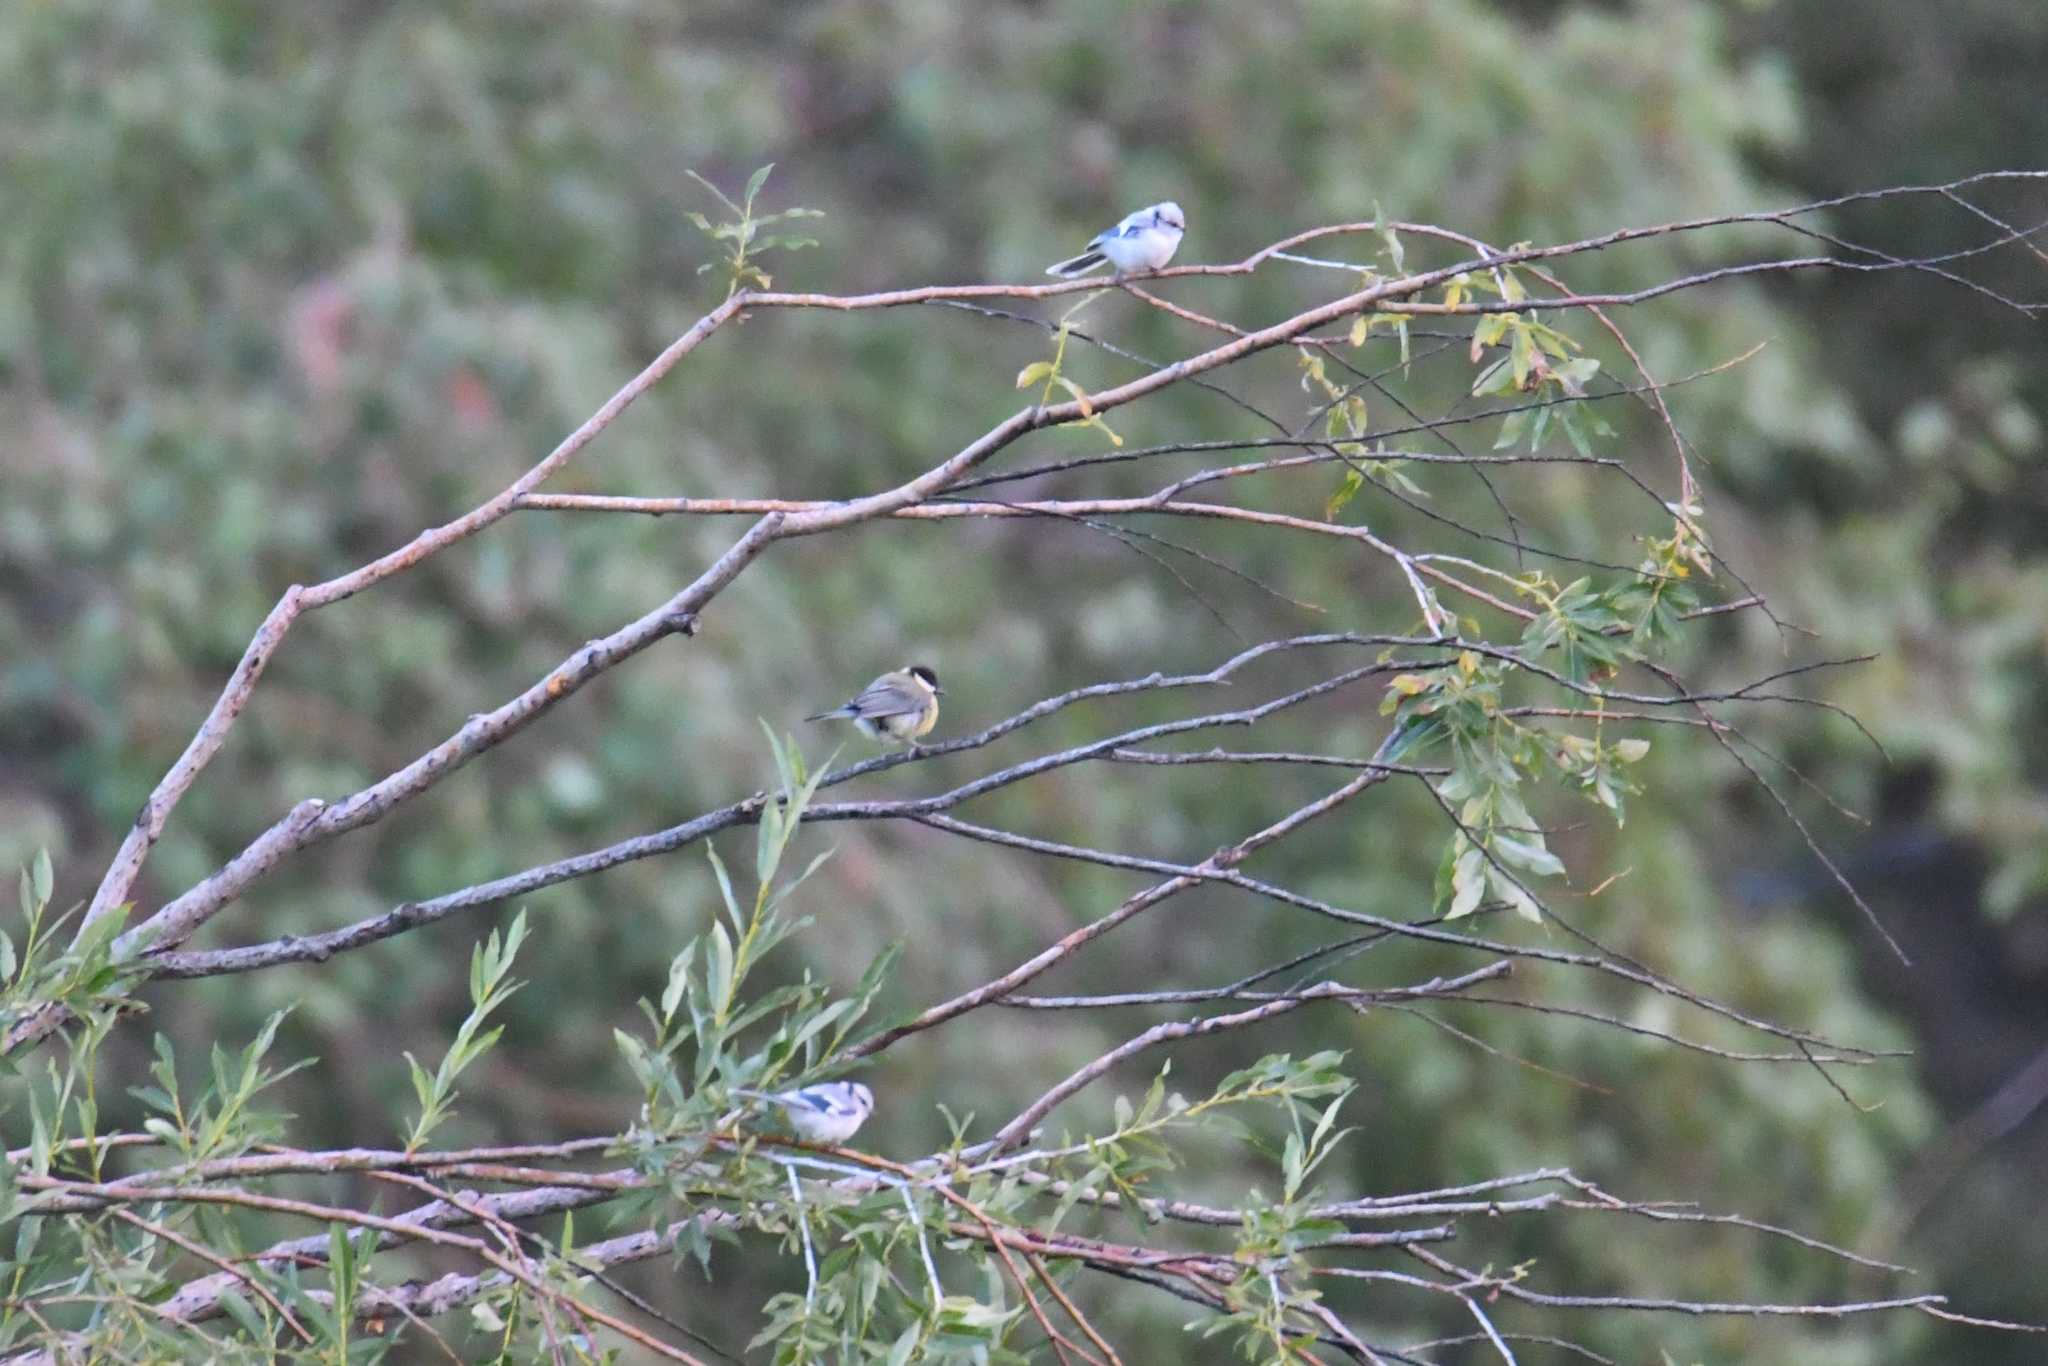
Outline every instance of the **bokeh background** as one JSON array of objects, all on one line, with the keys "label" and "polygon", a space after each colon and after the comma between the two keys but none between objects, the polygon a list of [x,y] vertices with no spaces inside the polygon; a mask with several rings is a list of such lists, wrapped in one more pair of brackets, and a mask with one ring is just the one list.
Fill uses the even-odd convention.
[{"label": "bokeh background", "polygon": [[[1172,196],[1189,212],[1184,260],[1232,260],[1295,228],[1386,212],[1510,243],[2039,164],[2048,142],[2048,25],[2036,0],[1838,5],[1696,0],[1273,4],[921,3],[295,4],[37,0],[0,11],[0,866],[51,849],[63,902],[82,896],[282,588],[345,571],[502,488],[719,296],[690,169],[732,189],[769,161],[768,206],[821,208],[817,249],[766,263],[779,283],[844,292],[912,283],[1026,278],[1129,208]],[[1407,1017],[1309,1019],[1185,1059],[1195,1082],[1267,1049],[1347,1048],[1364,1083],[1341,1187],[1381,1192],[1566,1163],[1632,1197],[1686,1196],[1911,1263],[1973,1313],[2046,1319],[2048,1100],[2048,484],[2041,458],[2048,380],[2038,323],[1926,275],[1838,276],[1728,285],[1626,317],[1653,370],[1681,375],[1769,342],[1751,362],[1677,394],[1721,550],[1827,653],[1879,656],[1805,687],[1854,711],[1888,751],[1811,708],[1751,712],[1750,730],[1863,820],[1785,784],[1916,961],[1905,971],[1883,953],[1771,804],[1702,740],[1661,734],[1622,832],[1588,820],[1558,842],[1577,872],[1628,874],[1578,910],[1609,942],[1746,1008],[1916,1057],[1849,1076],[1857,1114],[1806,1069],[1741,1069],[1564,1020],[1446,1008],[1443,1019],[1601,1091],[1538,1074]],[[698,641],[655,649],[399,815],[301,859],[214,924],[206,945],[312,930],[675,821],[759,786],[769,771],[756,717],[787,727],[907,656],[938,666],[960,732],[1068,685],[1215,662],[1236,643],[1168,574],[1085,528],[892,525],[776,551],[725,595]],[[292,802],[371,781],[692,577],[739,525],[526,514],[296,628],[228,747],[179,810],[138,888],[145,908],[190,885]],[[1043,351],[1042,333],[960,314],[760,317],[698,354],[601,439],[557,488],[652,494],[846,496],[918,471],[1016,404],[1008,379]],[[709,913],[709,875],[696,851],[536,895],[528,987],[456,1124],[476,1142],[599,1131],[630,1119],[631,1086],[610,1037]],[[193,1056],[295,1003],[283,1047],[322,1060],[291,1093],[298,1142],[386,1144],[408,1093],[401,1049],[435,1055],[464,1009],[467,946],[508,907],[315,966],[161,990],[112,1057],[140,1078],[152,1026]],[[1132,890],[1128,879],[960,846],[920,830],[848,827],[807,900],[818,921],[787,961],[849,984],[883,943],[908,945],[892,1003],[925,1002],[981,979]],[[1739,1300],[1855,1295],[1874,1286],[1731,1229],[1634,1230],[1565,1219],[1492,1232],[1500,1265],[1535,1255],[1546,1288]],[[996,1119],[1149,1017],[991,1016],[886,1059],[878,1148],[909,1156],[945,1139],[936,1101]],[[991,823],[1170,857],[1196,856],[1316,788],[1072,771],[976,809]],[[1622,1361],[2037,1362],[2041,1345],[1912,1321],[1830,1325],[1640,1320],[1581,1329]],[[1443,830],[1427,803],[1392,793],[1301,841],[1276,877],[1387,914],[1422,915]],[[1331,612],[1311,621],[1221,578],[1202,590],[1245,635],[1409,626],[1397,584],[1288,544],[1190,536]],[[1194,897],[1061,985],[1222,982],[1304,933],[1222,897]],[[1652,523],[1617,490],[1555,470],[1507,484],[1536,538],[1627,563]],[[1961,210],[1918,198],[1833,215],[1829,226],[1909,252],[1971,241]],[[1735,681],[1784,663],[1787,639],[1753,614],[1705,630],[1684,660],[1703,681]],[[1641,284],[1760,245],[1733,235],[1579,262],[1580,286]],[[1190,395],[1116,424],[1130,441],[1254,432],[1241,413]],[[1322,282],[1267,274],[1186,294],[1225,316],[1273,316]],[[1365,752],[1383,723],[1359,698],[1293,719],[1273,737]],[[1150,356],[1193,349],[1187,330],[1110,300],[1088,321]],[[1106,1324],[1182,1360],[1181,1307],[1123,1295]],[[1396,505],[1352,510],[1410,546],[1470,550]],[[1669,457],[1648,427],[1622,422],[1614,450],[1669,488]],[[1305,403],[1284,357],[1242,382],[1276,412]],[[2042,262],[2011,253],[1981,278],[2038,299]],[[721,1297],[786,1284],[787,1266],[734,1261]],[[2048,218],[2039,190],[1984,198],[2016,222]],[[1051,739],[1097,735],[1110,713],[1062,715]],[[1424,1332],[1436,1309],[1405,1303],[1372,1321]],[[1100,440],[1061,432],[1033,455],[1081,454]],[[1443,481],[1439,507],[1482,511],[1474,490]],[[1275,494],[1313,514],[1325,486]],[[897,769],[880,791],[937,780]],[[1435,970],[1411,951],[1387,975]]]}]

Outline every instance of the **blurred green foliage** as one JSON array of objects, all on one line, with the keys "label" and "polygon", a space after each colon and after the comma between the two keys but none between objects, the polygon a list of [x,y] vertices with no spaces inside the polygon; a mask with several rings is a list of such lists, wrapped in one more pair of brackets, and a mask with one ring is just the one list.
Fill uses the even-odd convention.
[{"label": "blurred green foliage", "polygon": [[[2025,120],[1859,122],[1890,88],[1970,90],[1985,52],[2024,46],[2027,0],[1857,29],[1801,5],[1372,3],[932,6],[901,0],[516,7],[42,1],[0,9],[0,780],[0,867],[55,849],[61,905],[81,896],[283,588],[343,572],[501,489],[720,296],[727,272],[691,219],[773,160],[764,208],[815,207],[817,247],[769,266],[779,286],[847,291],[933,281],[1028,277],[1129,207],[1173,196],[1190,214],[1182,260],[1231,261],[1298,227],[1383,213],[1507,241],[1561,238],[2026,159]],[[1911,819],[1983,853],[1992,946],[2016,952],[2048,886],[2047,695],[2038,338],[1950,288],[1860,279],[1715,289],[1623,318],[1653,373],[1679,377],[1771,342],[1746,365],[1673,395],[1701,466],[1716,544],[1785,616],[1879,662],[1817,681],[1892,748],[1887,768],[1847,725],[1792,709],[1748,717],[1754,736],[1878,825],[1866,836],[1809,793],[1794,799],[1828,839],[1882,857]],[[1085,528],[1010,523],[889,526],[778,549],[721,598],[699,639],[660,646],[396,817],[299,860],[220,919],[209,944],[309,931],[678,820],[765,783],[757,716],[780,729],[903,657],[931,658],[948,682],[947,727],[966,731],[1068,685],[1217,662],[1236,642],[1166,574]],[[1310,1016],[1187,1058],[1198,1085],[1279,1047],[1348,1049],[1358,1079],[1342,1185],[1387,1191],[1566,1164],[1631,1197],[1683,1196],[1860,1247],[1939,1121],[1905,1065],[1851,1073],[1856,1114],[1807,1068],[1741,1068],[1559,1017],[1447,1006],[1487,1052],[1411,1015]],[[233,736],[153,854],[138,895],[148,909],[198,879],[302,795],[336,795],[385,773],[691,577],[737,530],[709,522],[526,514],[294,629]],[[1050,351],[1038,330],[930,310],[859,317],[760,316],[704,349],[603,436],[556,488],[643,494],[847,496],[919,471],[1016,406],[1011,377]],[[1572,803],[1537,811],[1573,872],[1626,874],[1575,913],[1606,944],[1745,1008],[1871,1046],[1945,1037],[1885,1014],[1858,985],[1859,928],[1794,891],[1763,912],[1734,905],[1734,874],[1801,868],[1798,845],[1704,737],[1658,734],[1619,833]],[[612,1041],[717,903],[702,859],[644,861],[533,897],[522,989],[444,1134],[507,1140],[625,1125],[633,1086]],[[977,983],[1130,891],[1126,877],[996,855],[913,828],[838,828],[779,973],[853,987],[881,947],[902,942],[892,1010]],[[403,1053],[440,1057],[470,1005],[459,966],[486,926],[474,917],[316,966],[151,990],[156,1025],[191,1049],[245,1042],[288,1003],[279,1050],[321,1061],[285,1085],[303,1142],[395,1143],[414,1105]],[[1594,1221],[1489,1227],[1498,1266],[1540,1254],[1539,1281],[1628,1293],[1785,1300],[1848,1293],[1856,1280],[1723,1227],[1613,1232]],[[949,1137],[935,1102],[993,1121],[1152,1015],[1014,1015],[889,1059],[869,1080],[890,1099],[868,1134],[883,1152],[922,1153]],[[1053,838],[1193,858],[1319,789],[1297,774],[1252,786],[1174,770],[1140,788],[1073,772],[990,800],[976,818]],[[2029,1360],[2024,1350],[1909,1323],[1615,1320],[1589,1338],[1618,1359],[1888,1361]],[[1446,832],[1428,800],[1391,791],[1280,855],[1274,879],[1395,916],[1423,915]],[[1273,540],[1186,534],[1327,615],[1296,614],[1215,576],[1200,589],[1244,633],[1408,627],[1414,612],[1396,578]],[[1219,982],[1310,942],[1304,926],[1204,891],[1061,988]],[[1968,1266],[1973,1310],[2040,1315],[2038,1197],[1995,1175],[1957,1204],[2011,1206],[1998,1238],[1934,1233],[1902,1251],[1944,1289]],[[1529,540],[1631,565],[1669,522],[1580,469],[1502,477]],[[1635,286],[1760,245],[1738,232],[1702,244],[1649,243],[1573,264],[1580,288]],[[1756,616],[1714,623],[1682,659],[1704,684],[1748,678],[1781,658],[1786,639]],[[1215,397],[1189,392],[1115,420],[1125,442],[1262,432]],[[1275,726],[1271,745],[1366,752],[1382,726],[1372,706],[1333,702]],[[1270,320],[1305,298],[1301,277],[1271,270],[1187,292],[1212,316]],[[1112,297],[1077,322],[1151,357],[1189,349],[1184,330]],[[1183,1360],[1178,1305],[1116,1295],[1103,1326]],[[1403,544],[1439,545],[1427,517],[1367,486],[1341,514]],[[1266,410],[1300,419],[1300,372],[1280,356],[1227,382]],[[1616,411],[1612,453],[1670,487],[1670,453],[1652,424]],[[1422,480],[1432,510],[1501,531],[1485,489],[1452,472]],[[1064,742],[1167,713],[1152,701],[1062,714],[1040,734]],[[720,1294],[757,1304],[791,1283],[787,1264],[723,1265]],[[1851,222],[1890,241],[1968,220],[1920,208]],[[1389,1303],[1387,1336],[1469,1329],[1434,1305]],[[110,1077],[141,1082],[152,1060],[140,1028],[101,1045]],[[1731,1047],[1741,1041],[1620,996],[1589,1004]],[[1220,1142],[1188,1197],[1229,1199],[1242,1154]],[[1385,981],[1423,980],[1441,965],[1414,944],[1375,950]],[[1099,433],[1056,432],[1030,458],[1099,450]],[[1434,412],[1460,391],[1425,370],[1408,400]],[[1083,351],[1067,371],[1093,384],[1133,371]],[[1318,517],[1335,484],[1269,490]],[[1150,485],[1112,472],[1089,486],[1114,495]]]}]

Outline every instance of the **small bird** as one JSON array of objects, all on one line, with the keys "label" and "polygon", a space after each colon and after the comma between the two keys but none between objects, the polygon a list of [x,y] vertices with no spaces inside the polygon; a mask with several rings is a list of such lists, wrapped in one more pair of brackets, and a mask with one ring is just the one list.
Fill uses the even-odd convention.
[{"label": "small bird", "polygon": [[1078,277],[1106,263],[1111,265],[1116,275],[1162,268],[1172,259],[1183,236],[1185,221],[1182,208],[1169,200],[1132,213],[1114,227],[1096,236],[1081,254],[1048,268],[1047,275],[1068,278]]},{"label": "small bird", "polygon": [[912,665],[880,676],[858,695],[840,707],[804,718],[809,721],[844,718],[853,720],[857,727],[872,739],[886,739],[914,746],[917,740],[931,731],[939,715],[938,697],[944,695],[934,671],[925,665]]},{"label": "small bird", "polygon": [[834,1081],[777,1093],[770,1093],[734,1088],[731,1094],[773,1103],[782,1106],[795,1133],[808,1141],[827,1144],[844,1144],[864,1123],[875,1108],[873,1094],[867,1086],[856,1082]]}]

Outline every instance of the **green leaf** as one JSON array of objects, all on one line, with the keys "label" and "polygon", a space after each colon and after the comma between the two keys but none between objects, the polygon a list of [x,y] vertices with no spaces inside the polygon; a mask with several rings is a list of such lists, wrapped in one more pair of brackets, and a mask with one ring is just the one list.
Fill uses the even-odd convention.
[{"label": "green leaf", "polygon": [[92,922],[82,930],[71,951],[72,956],[89,963],[101,956],[106,948],[119,935],[131,907],[125,904],[111,910]]},{"label": "green leaf", "polygon": [[1510,904],[1517,914],[1530,922],[1540,924],[1542,919],[1540,909],[1527,892],[1498,868],[1489,868],[1488,880],[1498,896]]},{"label": "green leaf", "polygon": [[418,1100],[423,1108],[432,1106],[435,1090],[434,1079],[417,1060],[411,1052],[407,1051],[403,1055],[409,1066],[411,1080]]},{"label": "green leaf", "polygon": [[722,860],[713,845],[707,841],[706,846],[707,856],[712,866],[724,906],[735,927],[744,931],[744,917],[740,909],[728,874]]},{"label": "green leaf", "polygon": [[1503,357],[1484,367],[1475,380],[1471,391],[1474,398],[1509,392],[1513,389],[1513,376],[1509,358]]},{"label": "green leaf", "polygon": [[1354,468],[1347,471],[1340,485],[1330,496],[1325,505],[1324,515],[1325,521],[1334,521],[1343,508],[1355,498],[1366,482],[1362,473]]},{"label": "green leaf", "polygon": [[1446,919],[1455,920],[1469,914],[1478,907],[1483,898],[1486,884],[1484,876],[1484,853],[1478,846],[1469,845],[1455,860],[1451,882],[1454,894]]},{"label": "green leaf", "polygon": [[771,905],[778,906],[809,879],[815,872],[836,854],[836,845],[820,851],[795,878],[787,880],[778,886],[771,900]]},{"label": "green leaf", "polygon": [[[1534,414],[1530,409],[1519,409],[1509,413],[1503,419],[1492,449],[1500,450],[1512,447],[1520,441],[1527,429]],[[1548,410],[1535,410],[1541,412]]]},{"label": "green leaf", "polygon": [[1318,1122],[1310,1137],[1311,1150],[1320,1150],[1329,1139],[1329,1135],[1343,1101],[1350,1092],[1348,1088],[1346,1092],[1330,1102],[1319,1116]]},{"label": "green leaf", "polygon": [[[470,1039],[468,1044],[459,1051],[461,1063],[465,1066],[492,1048],[502,1034],[504,1025],[495,1025]],[[451,1051],[451,1057],[457,1056],[457,1052]]]},{"label": "green leaf", "polygon": [[[694,170],[686,169],[684,173],[713,194],[726,208],[736,213],[740,211],[740,206],[730,199],[712,182]],[[691,215],[701,222],[701,215]]]},{"label": "green leaf", "polygon": [[50,857],[46,848],[39,848],[33,860],[33,881],[36,899],[41,903],[48,904],[53,891],[53,871]]},{"label": "green leaf", "polygon": [[758,168],[750,177],[746,184],[743,197],[745,201],[751,202],[757,195],[774,169],[774,163],[767,163]]},{"label": "green leaf", "polygon": [[[1444,736],[1445,728],[1441,719],[1433,716],[1414,716],[1404,718],[1399,722],[1391,739],[1383,745],[1380,753],[1381,763],[1398,763],[1410,753],[1423,750]],[[1397,695],[1389,693],[1387,701],[1395,701]],[[1394,709],[1383,705],[1382,713]]]},{"label": "green leaf", "polygon": [[328,1267],[337,1314],[352,1313],[353,1288],[357,1268],[353,1256],[354,1249],[348,1238],[345,1226],[337,1221],[329,1226]]},{"label": "green leaf", "polygon": [[1562,426],[1576,454],[1582,459],[1594,459],[1593,452],[1572,405],[1557,410],[1559,424]]},{"label": "green leaf", "polygon": [[722,924],[714,924],[711,931],[712,953],[707,966],[706,987],[712,1006],[722,1013],[733,985],[735,954],[733,943]]},{"label": "green leaf", "polygon": [[1577,357],[1563,362],[1553,368],[1553,373],[1566,382],[1568,389],[1575,387],[1581,391],[1600,371],[1600,361],[1592,357]]},{"label": "green leaf", "polygon": [[643,1089],[649,1084],[652,1075],[648,1064],[646,1047],[640,1040],[615,1026],[613,1032],[615,1044]]},{"label": "green leaf", "polygon": [[1053,382],[1063,389],[1077,404],[1083,418],[1092,418],[1095,414],[1091,399],[1085,388],[1076,382],[1063,376],[1055,376]]},{"label": "green leaf", "polygon": [[672,959],[667,983],[661,998],[661,1019],[663,1023],[672,1022],[677,1007],[688,984],[689,973],[695,957],[697,941],[693,941]]},{"label": "green leaf", "polygon": [[271,1331],[246,1298],[239,1290],[231,1288],[224,1291],[218,1299],[218,1304],[249,1338],[257,1342],[269,1342]]},{"label": "green leaf", "polygon": [[1562,876],[1566,871],[1565,865],[1542,844],[1540,837],[1525,839],[1496,834],[1492,841],[1493,852],[1504,860],[1543,875]]},{"label": "green leaf", "polygon": [[32,1260],[43,1231],[51,1221],[41,1218],[24,1218],[18,1222],[13,1259],[16,1263],[26,1263]]}]

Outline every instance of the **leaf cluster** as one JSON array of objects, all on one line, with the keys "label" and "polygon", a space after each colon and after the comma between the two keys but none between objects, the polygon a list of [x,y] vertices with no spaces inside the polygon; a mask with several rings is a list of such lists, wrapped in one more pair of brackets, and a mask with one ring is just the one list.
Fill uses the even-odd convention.
[{"label": "leaf cluster", "polygon": [[783,223],[825,217],[823,211],[796,206],[773,213],[758,212],[755,201],[775,167],[769,162],[752,173],[736,202],[694,169],[685,173],[715,196],[729,217],[716,222],[698,211],[686,211],[685,218],[714,242],[719,257],[696,268],[699,274],[722,268],[727,278],[726,298],[744,288],[772,288],[772,277],[758,265],[761,257],[772,251],[794,251],[819,246],[817,238],[771,230]]}]

